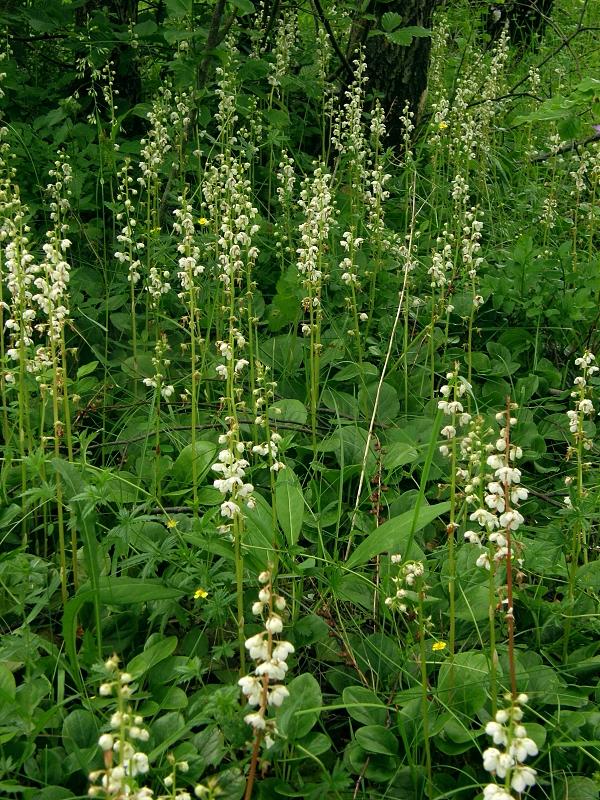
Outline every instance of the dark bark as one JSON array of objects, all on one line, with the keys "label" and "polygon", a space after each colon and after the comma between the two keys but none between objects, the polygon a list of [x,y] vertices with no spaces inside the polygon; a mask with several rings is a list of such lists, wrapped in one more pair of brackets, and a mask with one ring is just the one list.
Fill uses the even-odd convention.
[{"label": "dark bark", "polygon": [[[417,125],[423,113],[427,96],[427,78],[430,60],[431,42],[430,37],[414,38],[410,46],[393,45],[383,34],[366,38],[364,26],[358,39],[366,40],[365,50],[369,80],[368,90],[381,95],[386,117],[389,144],[399,144],[402,134],[401,115],[407,101],[414,116],[414,121]],[[395,12],[403,18],[401,27],[418,26],[431,29],[434,10],[439,0],[395,0],[389,4],[376,2],[373,11],[376,18],[372,30],[381,30],[381,17],[387,12]]]}]

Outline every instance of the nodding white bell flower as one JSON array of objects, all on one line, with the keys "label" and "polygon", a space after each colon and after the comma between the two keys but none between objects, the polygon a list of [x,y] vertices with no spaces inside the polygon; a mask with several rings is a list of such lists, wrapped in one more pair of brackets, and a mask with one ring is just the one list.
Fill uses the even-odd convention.
[{"label": "nodding white bell flower", "polygon": [[523,487],[512,487],[510,494],[511,501],[513,504],[517,504],[521,501],[528,500],[528,490]]},{"label": "nodding white bell flower", "polygon": [[514,757],[516,761],[521,762],[525,761],[528,756],[536,756],[539,751],[535,742],[526,736],[522,738],[516,738],[512,741],[508,752]]},{"label": "nodding white bell flower", "polygon": [[268,656],[268,644],[264,637],[265,637],[265,632],[261,632],[246,640],[245,647],[249,652],[250,657],[254,660],[265,660]]},{"label": "nodding white bell flower", "polygon": [[505,512],[500,516],[499,522],[501,526],[505,528],[508,527],[515,532],[524,521],[524,517],[516,509],[512,509]]},{"label": "nodding white bell flower", "polygon": [[289,655],[295,652],[294,646],[290,643],[286,641],[278,642],[273,649],[272,655],[274,660],[281,661],[285,661]]},{"label": "nodding white bell flower", "polygon": [[259,712],[254,712],[244,717],[244,721],[248,724],[252,726],[256,730],[264,730],[266,726],[266,722],[264,716]]},{"label": "nodding white bell flower", "polygon": [[506,789],[496,784],[488,784],[484,789],[484,800],[515,800],[510,793],[506,791]]},{"label": "nodding white bell flower", "polygon": [[265,623],[265,627],[268,632],[272,634],[277,634],[283,631],[283,623],[281,617],[274,614],[269,617]]},{"label": "nodding white bell flower", "polygon": [[226,501],[221,504],[221,515],[229,519],[233,519],[236,514],[240,514],[241,512],[240,506],[232,501]]},{"label": "nodding white bell flower", "polygon": [[241,688],[243,693],[246,697],[248,704],[252,706],[258,705],[261,703],[263,691],[263,682],[256,677],[252,676],[244,676],[238,680],[238,684]]},{"label": "nodding white bell flower", "polygon": [[269,688],[267,701],[269,705],[273,705],[277,707],[281,706],[286,697],[289,697],[289,692],[285,686],[279,684]]},{"label": "nodding white bell flower", "polygon": [[481,539],[475,532],[471,531],[464,531],[464,538],[472,544],[482,547]]},{"label": "nodding white bell flower", "polygon": [[477,521],[481,527],[486,527],[493,529],[497,528],[499,524],[497,517],[485,509],[480,508],[473,512],[469,517],[470,521]]},{"label": "nodding white bell flower", "polygon": [[519,793],[524,792],[528,786],[535,786],[537,771],[528,766],[519,766],[512,772],[511,779],[511,785],[513,789]]},{"label": "nodding white bell flower", "polygon": [[495,471],[495,476],[503,483],[510,485],[520,483],[521,476],[521,472],[518,468],[507,466],[503,466]]},{"label": "nodding white bell flower", "polygon": [[506,746],[508,740],[506,731],[502,724],[496,721],[489,721],[486,725],[485,731],[488,736],[491,736],[495,744],[500,744]]},{"label": "nodding white bell flower", "polygon": [[497,470],[501,469],[504,465],[502,457],[495,454],[493,454],[488,457],[486,461],[487,465],[491,467],[492,469]]}]

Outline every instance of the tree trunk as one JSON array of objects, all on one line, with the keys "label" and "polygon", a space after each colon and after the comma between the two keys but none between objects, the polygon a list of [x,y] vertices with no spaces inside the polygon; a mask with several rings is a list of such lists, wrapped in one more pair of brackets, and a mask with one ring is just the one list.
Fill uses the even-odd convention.
[{"label": "tree trunk", "polygon": [[[391,43],[383,34],[367,38],[365,50],[369,80],[366,88],[383,96],[382,101],[386,114],[386,124],[388,132],[388,143],[394,145],[400,142],[402,134],[402,126],[400,117],[407,102],[414,116],[413,122],[418,125],[425,106],[427,95],[427,79],[430,60],[431,42],[430,37],[414,37],[410,46],[402,46]],[[395,0],[389,3],[376,2],[373,10],[376,20],[372,24],[374,29],[382,30],[381,17],[387,12],[395,12],[402,17],[402,27],[416,26],[431,29],[433,14],[439,0]]]}]

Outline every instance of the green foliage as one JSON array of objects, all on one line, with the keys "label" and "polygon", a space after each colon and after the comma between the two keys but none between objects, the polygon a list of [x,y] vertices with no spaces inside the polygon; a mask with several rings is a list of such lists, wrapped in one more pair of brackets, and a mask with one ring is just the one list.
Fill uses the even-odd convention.
[{"label": "green foliage", "polygon": [[[542,35],[512,47],[494,27],[494,8],[445,3],[427,29],[389,0],[376,15],[371,7],[261,4],[238,0],[222,5],[179,0],[134,7],[52,2],[12,3],[4,9],[0,149],[0,427],[0,795],[28,800],[64,800],[87,795],[90,774],[106,768],[98,738],[111,730],[116,700],[99,687],[115,677],[105,663],[116,652],[131,682],[131,710],[149,736],[135,743],[150,765],[143,779],[157,797],[201,796],[241,800],[256,767],[252,798],[301,797],[309,800],[474,798],[495,778],[482,767],[481,752],[491,745],[485,729],[514,687],[528,696],[523,725],[540,753],[526,761],[538,772],[530,798],[597,800],[600,782],[599,493],[596,417],[600,379],[573,360],[598,349],[600,148],[598,8],[563,3]],[[269,570],[277,596],[286,639],[293,647],[279,682],[288,691],[258,741],[237,681],[256,667],[243,643],[264,630],[255,603],[257,576]],[[426,50],[432,40],[428,105],[379,109],[354,42]],[[518,405],[509,434],[527,495],[516,500],[523,523],[484,527],[472,512],[499,508],[490,453],[502,454],[507,398]],[[448,385],[463,409],[451,419],[438,406]],[[512,570],[489,534],[511,532]],[[403,137],[392,143],[378,130],[402,114]],[[353,83],[323,20],[357,74]],[[229,486],[219,486],[232,459],[239,461]],[[502,22],[514,4],[500,4]]]}]

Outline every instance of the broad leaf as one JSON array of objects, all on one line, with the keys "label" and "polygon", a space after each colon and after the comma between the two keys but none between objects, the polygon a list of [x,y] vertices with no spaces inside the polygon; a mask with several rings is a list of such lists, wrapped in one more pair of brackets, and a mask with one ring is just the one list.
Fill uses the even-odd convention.
[{"label": "broad leaf", "polygon": [[[369,535],[355,550],[346,563],[346,567],[350,569],[365,563],[375,556],[397,547],[401,548],[407,541],[410,535],[414,514],[411,510],[386,522]],[[421,509],[417,517],[415,530],[419,530],[443,513],[449,512],[450,504],[446,502],[430,506],[426,506]]]}]

